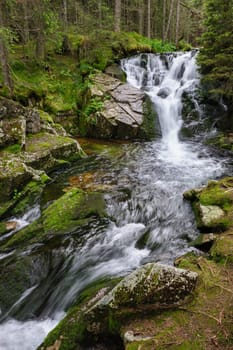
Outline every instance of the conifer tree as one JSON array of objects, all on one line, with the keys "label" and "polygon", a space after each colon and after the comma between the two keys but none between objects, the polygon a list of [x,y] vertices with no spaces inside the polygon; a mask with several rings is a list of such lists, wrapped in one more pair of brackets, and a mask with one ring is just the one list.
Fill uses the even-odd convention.
[{"label": "conifer tree", "polygon": [[201,50],[199,58],[199,62],[201,66],[201,71],[204,75],[203,80],[209,88],[211,92],[218,96],[218,98],[223,98],[224,103],[228,106],[229,112],[233,114],[233,37],[233,0],[206,0],[205,7],[205,16],[206,14],[205,22],[206,30],[202,37],[202,43],[203,47]]}]

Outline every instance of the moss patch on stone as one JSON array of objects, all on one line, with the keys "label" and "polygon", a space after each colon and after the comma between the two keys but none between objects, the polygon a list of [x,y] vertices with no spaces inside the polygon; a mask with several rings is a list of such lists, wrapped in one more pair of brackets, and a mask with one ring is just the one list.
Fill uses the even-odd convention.
[{"label": "moss patch on stone", "polygon": [[[191,201],[192,205],[195,215],[197,223],[197,227],[206,232],[219,232],[224,231],[228,229],[233,226],[233,177],[228,177],[218,181],[210,181],[207,186],[201,189],[191,190],[184,193],[184,198]],[[223,211],[223,215],[217,215],[216,219],[214,218],[211,220],[206,220],[202,219],[203,211],[207,211],[214,207],[219,208]]]},{"label": "moss patch on stone", "polygon": [[82,221],[87,219],[87,220],[93,216],[102,217],[106,214],[104,210],[105,206],[102,194],[96,193],[87,193],[79,189],[72,189],[65,194],[46,209],[43,214],[43,222],[45,231],[49,234],[58,234],[56,233],[63,234],[72,231],[76,227],[86,221]]},{"label": "moss patch on stone", "polygon": [[43,212],[41,218],[19,231],[9,238],[7,242],[3,242],[1,249],[3,250],[31,243],[40,242],[46,239],[48,239],[55,235],[62,235],[71,233],[81,226],[86,225],[95,217],[102,218],[106,216],[105,209],[105,203],[102,194],[90,192],[87,193],[77,188],[76,189],[72,189],[55,201],[47,208]]}]

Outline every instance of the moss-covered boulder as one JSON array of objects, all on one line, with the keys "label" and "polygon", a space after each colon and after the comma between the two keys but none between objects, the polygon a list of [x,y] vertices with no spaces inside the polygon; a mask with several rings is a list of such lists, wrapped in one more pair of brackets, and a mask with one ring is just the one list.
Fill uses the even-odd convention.
[{"label": "moss-covered boulder", "polygon": [[191,201],[193,207],[197,222],[197,227],[203,232],[221,232],[226,230],[233,225],[233,178],[229,177],[218,181],[210,181],[207,186],[201,189],[191,190],[184,193],[184,198]]},{"label": "moss-covered boulder", "polygon": [[43,132],[44,133],[31,134],[26,137],[25,150],[23,152],[14,145],[3,149],[0,153],[1,160],[0,161],[0,217],[8,213],[10,209],[24,197],[26,192],[30,195],[29,191],[24,187],[32,180],[37,182],[43,184],[49,179],[45,172],[49,173],[60,168],[68,165],[73,161],[83,157],[84,154],[77,141],[69,137],[50,134]]},{"label": "moss-covered boulder", "polygon": [[156,114],[152,107],[148,107],[150,103],[143,92],[127,84],[125,84],[109,75],[101,73],[97,73],[93,78],[93,84],[90,90],[90,99],[83,111],[83,116],[80,120],[80,130],[83,130],[84,135],[106,139],[116,138],[117,139],[150,139],[154,137],[156,132],[155,127]]},{"label": "moss-covered boulder", "polygon": [[17,232],[5,242],[3,242],[1,249],[3,250],[21,246],[32,243],[39,242],[50,239],[54,236],[59,236],[73,233],[82,226],[87,224],[95,217],[102,218],[106,216],[105,209],[105,204],[103,194],[94,192],[89,192],[87,193],[79,189],[72,189],[55,201],[43,211],[40,218],[28,226]]},{"label": "moss-covered boulder", "polygon": [[[233,267],[221,265],[202,256],[197,256],[193,253],[189,253],[184,256],[179,258],[178,264],[180,268],[184,268],[197,272],[199,276],[198,281],[192,301],[182,306],[172,310],[165,310],[159,313],[141,314],[130,319],[125,323],[121,329],[121,333],[124,337],[126,341],[124,348],[126,350],[150,350],[154,349],[165,350],[171,349],[182,350],[204,350],[217,348],[222,349],[231,349],[233,344],[232,339],[233,332],[232,327],[233,306],[232,291],[233,284],[231,276]],[[127,337],[130,331],[132,337]]]},{"label": "moss-covered boulder", "polygon": [[[59,341],[58,350],[69,350],[80,349],[83,343],[92,344],[109,342],[110,338],[113,345],[116,340],[120,343],[120,329],[127,320],[139,313],[166,308],[173,308],[185,301],[187,296],[191,294],[195,288],[197,280],[197,273],[175,268],[170,266],[162,265],[154,263],[150,263],[140,268],[125,278],[106,294],[106,290],[99,292],[93,302],[85,304],[82,308],[74,308],[58,326],[51,333],[39,349],[52,349],[49,347]],[[123,346],[116,349],[123,349]]]}]

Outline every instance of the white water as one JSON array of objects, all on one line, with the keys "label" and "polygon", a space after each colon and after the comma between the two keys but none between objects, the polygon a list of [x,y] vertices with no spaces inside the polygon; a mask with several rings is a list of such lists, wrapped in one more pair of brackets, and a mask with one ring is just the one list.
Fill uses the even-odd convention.
[{"label": "white water", "polygon": [[191,156],[191,163],[196,160],[196,154],[189,150],[186,145],[181,143],[178,136],[182,125],[182,95],[185,90],[190,93],[194,92],[199,82],[199,76],[195,62],[195,54],[192,52],[182,54],[178,54],[175,58],[173,54],[167,55],[163,61],[160,56],[154,55],[147,55],[147,61],[145,65],[145,55],[140,55],[134,58],[122,60],[122,67],[127,74],[127,79],[130,84],[138,88],[143,88],[150,97],[158,114],[162,135],[163,148],[162,149],[163,156],[172,162],[179,162],[189,161]]},{"label": "white water", "polygon": [[[67,257],[65,262],[58,270],[55,281],[53,273],[47,277],[48,286],[36,284],[24,292],[20,299],[12,306],[8,313],[11,318],[11,311],[19,307],[22,302],[27,303],[30,312],[22,306],[25,311],[24,318],[29,319],[23,322],[12,319],[5,321],[0,327],[0,350],[34,350],[43,340],[46,334],[62,317],[64,312],[75,299],[80,291],[88,284],[103,276],[120,275],[126,274],[147,261],[158,261],[168,263],[172,263],[175,257],[191,250],[183,235],[188,236],[189,240],[193,239],[197,234],[192,213],[189,205],[183,201],[182,193],[189,188],[199,186],[206,183],[210,179],[221,175],[224,170],[223,161],[210,155],[209,151],[199,144],[192,142],[180,142],[179,135],[182,124],[182,119],[181,115],[182,107],[181,97],[184,90],[192,93],[198,84],[199,78],[195,63],[195,56],[191,53],[168,55],[163,59],[156,55],[142,55],[129,59],[123,60],[122,65],[127,74],[128,82],[138,88],[143,88],[151,98],[159,116],[162,135],[161,140],[143,144],[125,146],[125,155],[109,164],[100,159],[99,167],[104,175],[101,180],[102,184],[116,183],[120,194],[122,188],[131,194],[122,200],[110,193],[106,198],[109,216],[114,219],[107,226],[94,223],[86,232],[81,243],[78,238],[82,233],[77,231],[77,236],[69,240],[69,245],[59,252]],[[135,243],[148,231],[148,241],[145,247],[139,249]],[[37,319],[30,320],[31,314],[35,314],[39,308],[40,312]],[[163,91],[167,96],[159,97]]]}]

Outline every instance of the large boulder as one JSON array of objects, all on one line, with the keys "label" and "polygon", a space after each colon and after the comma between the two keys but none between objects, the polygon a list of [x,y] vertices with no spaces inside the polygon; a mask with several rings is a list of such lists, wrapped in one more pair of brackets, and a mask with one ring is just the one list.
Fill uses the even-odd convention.
[{"label": "large boulder", "polygon": [[47,133],[38,133],[26,136],[25,151],[21,153],[14,144],[11,150],[5,149],[0,152],[0,217],[1,215],[1,206],[6,202],[20,196],[20,194],[24,186],[32,179],[40,181],[41,174],[45,171],[48,173],[57,169],[75,159],[82,157],[84,153],[83,152],[77,141],[69,137],[49,134]]},{"label": "large boulder", "polygon": [[86,134],[91,137],[103,138],[132,139],[149,139],[155,136],[156,131],[155,124],[155,112],[144,92],[120,81],[104,73],[98,73],[93,79],[93,84],[91,88],[91,95],[89,103],[94,112],[89,117],[86,126]]},{"label": "large boulder", "polygon": [[83,349],[79,344],[86,343],[103,343],[112,341],[108,348],[111,348],[117,340],[117,333],[119,342],[120,335],[120,330],[126,320],[138,313],[145,313],[166,308],[173,308],[181,304],[193,291],[196,285],[198,275],[194,272],[189,271],[155,263],[149,263],[127,276],[120,282],[108,293],[106,288],[101,290],[90,300],[81,307],[74,307],[66,317],[51,333],[39,349],[41,350],[56,349],[52,346],[59,343],[57,350],[62,349],[72,350],[77,349]]}]

